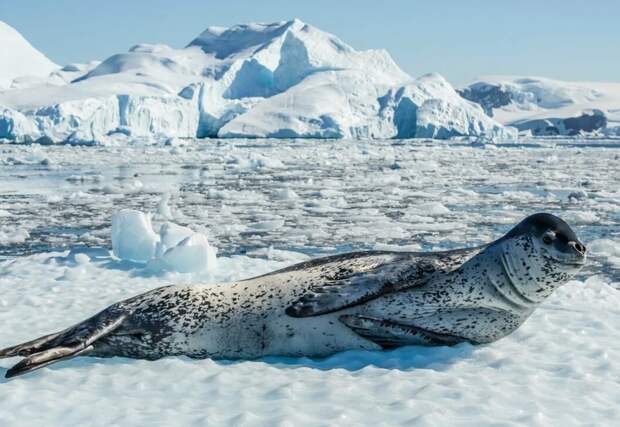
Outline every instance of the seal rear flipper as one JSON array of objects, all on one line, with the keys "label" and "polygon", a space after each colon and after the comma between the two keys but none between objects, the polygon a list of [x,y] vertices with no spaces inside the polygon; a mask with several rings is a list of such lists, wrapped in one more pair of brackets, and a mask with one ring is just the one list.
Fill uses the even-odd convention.
[{"label": "seal rear flipper", "polygon": [[359,335],[374,342],[384,348],[393,348],[408,345],[454,345],[468,340],[464,338],[453,335],[435,332],[425,329],[410,325],[406,325],[395,322],[365,316],[355,315],[341,315],[339,320]]},{"label": "seal rear flipper", "polygon": [[18,356],[27,356],[42,350],[59,337],[67,330],[51,334],[14,346],[3,349],[0,350],[0,358],[8,358]]},{"label": "seal rear flipper", "polygon": [[34,354],[22,360],[7,371],[4,378],[11,378],[44,367],[57,362],[79,356],[94,350],[92,344],[84,348],[80,345],[77,345],[73,347],[58,347],[54,348]]},{"label": "seal rear flipper", "polygon": [[49,335],[9,349],[20,349],[17,353],[2,350],[7,354],[14,355],[22,355],[26,357],[6,372],[5,378],[9,378],[24,374],[62,360],[68,359],[85,354],[93,350],[93,345],[96,341],[109,335],[121,326],[127,315],[118,313],[114,315],[106,310],[90,319],[76,325],[61,333]]}]

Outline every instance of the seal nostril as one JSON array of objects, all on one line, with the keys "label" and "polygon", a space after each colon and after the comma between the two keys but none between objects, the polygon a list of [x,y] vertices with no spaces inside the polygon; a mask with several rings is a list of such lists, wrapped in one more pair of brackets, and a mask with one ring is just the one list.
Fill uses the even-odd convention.
[{"label": "seal nostril", "polygon": [[583,255],[586,251],[586,247],[582,244],[581,243],[572,241],[570,243],[576,251]]}]

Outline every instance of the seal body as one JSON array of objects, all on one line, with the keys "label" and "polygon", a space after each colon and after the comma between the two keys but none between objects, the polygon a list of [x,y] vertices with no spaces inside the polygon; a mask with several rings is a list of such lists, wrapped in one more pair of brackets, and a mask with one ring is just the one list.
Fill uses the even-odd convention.
[{"label": "seal body", "polygon": [[433,253],[359,252],[318,259],[251,279],[225,284],[174,286],[159,288],[113,305],[91,318],[66,330],[0,351],[0,357],[21,356],[27,357],[8,372],[7,376],[17,375],[76,355],[113,356],[153,359],[173,355],[185,355],[198,358],[253,358],[271,355],[298,356],[324,356],[343,350],[388,348],[411,344],[428,345],[449,345],[465,341],[476,344],[492,342],[505,336],[520,326],[544,299],[579,270],[585,261],[585,248],[564,221],[547,214],[537,214],[525,219],[505,236],[492,243],[475,248]]},{"label": "seal body", "polygon": [[[352,349],[379,349],[381,345],[360,335],[339,319],[344,315],[361,315],[392,321],[428,319],[422,323],[436,322],[438,312],[448,313],[455,309],[480,308],[480,297],[489,305],[494,303],[492,293],[475,283],[472,289],[480,290],[479,295],[470,293],[469,281],[461,283],[457,279],[464,273],[438,271],[429,281],[429,286],[383,295],[366,303],[317,316],[292,317],[285,311],[306,294],[313,292],[314,286],[323,284],[344,271],[370,272],[379,266],[415,264],[419,255],[399,253],[370,253],[349,254],[345,257],[334,257],[314,266],[291,269],[240,282],[197,286],[174,286],[157,289],[118,305],[118,309],[132,312],[131,320],[143,330],[139,335],[112,335],[101,340],[95,348],[94,355],[118,355],[137,357],[156,358],[172,354],[184,354],[193,357],[230,358],[252,358],[270,355],[301,356],[324,356],[340,351]],[[456,266],[479,251],[475,250],[451,255],[450,259]]]}]

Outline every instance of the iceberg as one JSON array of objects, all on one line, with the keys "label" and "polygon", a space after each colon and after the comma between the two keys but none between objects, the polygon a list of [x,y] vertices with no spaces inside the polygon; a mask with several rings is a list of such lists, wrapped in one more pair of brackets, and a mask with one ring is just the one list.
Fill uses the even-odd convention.
[{"label": "iceberg", "polygon": [[163,142],[172,138],[382,138],[450,138],[456,136],[481,135],[508,139],[516,133],[487,116],[477,104],[464,100],[445,79],[435,74],[415,79],[400,69],[385,50],[358,51],[333,35],[295,19],[276,23],[239,25],[229,28],[209,27],[185,47],[179,49],[160,44],[138,44],[125,53],[116,54],[100,62],[51,67],[39,80],[17,78],[18,85],[0,92],[0,138],[16,141],[34,141],[45,136],[45,142],[93,143],[128,142],[136,138]]},{"label": "iceberg", "polygon": [[516,127],[520,132],[538,136],[561,135],[600,135],[611,136],[620,134],[620,83],[602,82],[568,82],[538,77],[505,77],[499,76],[484,78],[460,90],[459,93],[465,98],[480,105],[488,115],[505,125]]},{"label": "iceberg", "polygon": [[8,108],[0,106],[0,138],[2,138],[17,142],[28,142],[37,139],[41,136],[35,123],[35,122],[18,111]]},{"label": "iceberg", "polygon": [[432,73],[420,77],[411,83],[390,91],[381,101],[383,106],[382,115],[392,117],[396,128],[398,138],[428,138],[445,139],[458,136],[485,136],[490,138],[511,139],[515,138],[517,133],[515,128],[504,127],[486,115],[480,106],[461,97],[451,85],[440,74]]}]

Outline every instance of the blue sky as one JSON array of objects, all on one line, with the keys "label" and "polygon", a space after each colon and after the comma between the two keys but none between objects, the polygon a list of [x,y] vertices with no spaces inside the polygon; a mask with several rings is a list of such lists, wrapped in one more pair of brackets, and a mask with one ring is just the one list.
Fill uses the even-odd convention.
[{"label": "blue sky", "polygon": [[492,74],[535,75],[570,80],[620,80],[620,1],[535,0],[437,0],[427,1],[403,0],[381,1],[313,0],[309,1],[243,0],[209,1],[117,0],[95,1],[58,0],[52,1],[0,0],[0,19],[15,27],[35,46],[57,63],[84,62],[94,59],[102,59],[142,42],[161,42],[177,47],[182,47],[209,25],[229,26],[237,23],[281,21],[296,17],[323,30],[333,33],[356,48],[386,48],[404,70],[415,76],[434,71],[441,73],[457,85],[465,84],[479,76]]}]

